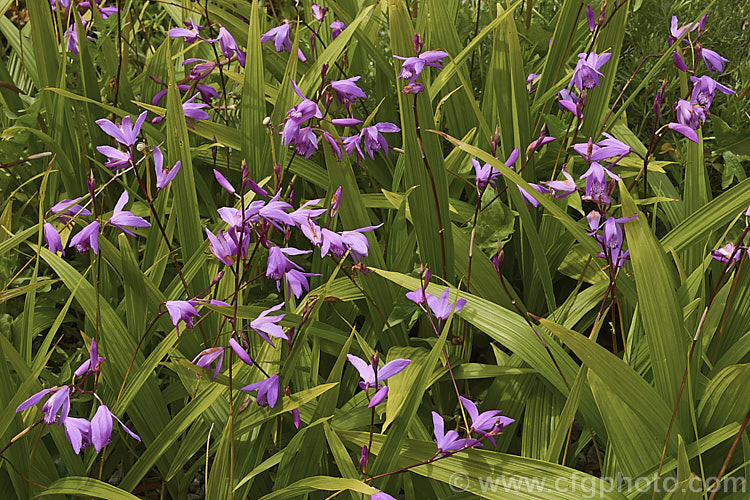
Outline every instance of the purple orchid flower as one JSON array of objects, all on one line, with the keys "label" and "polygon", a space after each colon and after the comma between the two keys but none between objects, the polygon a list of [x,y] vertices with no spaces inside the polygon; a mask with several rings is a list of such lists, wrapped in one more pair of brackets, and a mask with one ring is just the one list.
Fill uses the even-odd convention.
[{"label": "purple orchid flower", "polygon": [[363,128],[360,133],[360,137],[365,148],[365,150],[372,159],[374,159],[374,153],[378,151],[382,148],[387,158],[388,154],[388,145],[383,133],[391,133],[400,132],[400,128],[393,124],[388,122],[382,122],[372,126]]},{"label": "purple orchid flower", "polygon": [[[619,269],[629,257],[629,251],[622,252],[622,245],[624,241],[624,233],[621,225],[636,218],[636,216],[619,218],[609,217],[602,225],[602,237],[596,236],[596,238],[602,248],[602,252],[598,254],[598,257],[605,258],[611,263],[615,270]],[[589,225],[591,226],[596,222],[589,219]]]},{"label": "purple orchid flower", "polygon": [[335,92],[339,103],[344,102],[348,106],[358,98],[365,98],[367,97],[360,87],[358,87],[356,83],[362,76],[356,76],[347,79],[331,81],[330,86]]},{"label": "purple orchid flower", "polygon": [[257,404],[262,407],[269,406],[273,408],[278,400],[279,394],[279,379],[278,374],[274,374],[270,378],[242,387],[241,390],[248,391],[258,390],[256,401]]},{"label": "purple orchid flower", "polygon": [[183,38],[185,42],[189,43],[193,43],[200,37],[199,33],[204,27],[196,24],[195,24],[192,18],[188,21],[184,21],[185,28],[173,28],[168,31],[168,36],[172,38]]},{"label": "purple orchid flower", "polygon": [[96,122],[105,133],[122,144],[129,147],[136,143],[141,127],[147,116],[147,112],[145,110],[137,119],[135,125],[132,124],[130,115],[125,116],[119,126],[106,119],[97,120]]},{"label": "purple orchid flower", "polygon": [[365,235],[361,233],[372,231],[383,225],[381,224],[374,226],[370,226],[349,231],[344,231],[340,233],[341,241],[343,246],[349,249],[350,253],[355,261],[358,262],[368,255],[369,247],[369,243]]},{"label": "purple orchid flower", "polygon": [[200,315],[194,307],[198,304],[198,300],[189,300],[187,301],[166,301],[165,306],[176,329],[178,337],[180,333],[178,325],[180,320],[185,321],[185,328],[192,329],[194,325],[193,320],[194,317],[200,317]]},{"label": "purple orchid flower", "polygon": [[300,125],[304,122],[314,117],[320,120],[323,116],[318,106],[315,102],[308,99],[301,92],[294,81],[291,80],[293,90],[303,101],[293,107],[288,111],[282,134],[282,140],[285,146],[296,141],[300,131]]},{"label": "purple orchid flower", "polygon": [[107,161],[105,162],[104,166],[113,170],[118,170],[124,167],[126,167],[132,164],[132,157],[130,152],[124,152],[110,146],[97,146],[96,148],[99,152],[107,157]]},{"label": "purple orchid flower", "polygon": [[609,204],[611,200],[608,193],[608,186],[607,177],[616,181],[621,181],[620,177],[615,174],[597,162],[592,162],[587,171],[579,178],[586,179],[585,195],[581,197],[585,201],[591,201],[598,204]]},{"label": "purple orchid flower", "polygon": [[240,50],[232,36],[224,27],[220,27],[218,36],[216,40],[219,41],[220,48],[225,57],[229,59],[236,54],[238,61],[243,68],[245,67],[246,54],[241,50]]},{"label": "purple orchid flower", "polygon": [[470,432],[476,432],[480,437],[486,435],[491,442],[496,445],[492,434],[497,434],[505,427],[516,421],[512,418],[499,416],[501,412],[497,410],[486,411],[480,414],[474,402],[466,398],[459,396],[461,402],[471,418],[471,423]]},{"label": "purple orchid flower", "polygon": [[[213,375],[212,380],[215,380],[219,373],[223,362],[225,347],[214,347],[205,349],[199,353],[195,357],[190,363],[207,370],[212,363],[216,362],[216,366]],[[196,373],[196,376],[200,377],[200,374]]]},{"label": "purple orchid flower", "polygon": [[568,89],[562,89],[559,93],[558,105],[559,109],[563,109],[570,112],[579,119],[583,119],[583,110],[584,100],[579,97]]},{"label": "purple orchid flower", "polygon": [[[359,387],[366,392],[367,396],[370,401],[368,405],[371,408],[381,403],[387,396],[388,390],[388,386],[383,383],[382,387],[380,383],[404,370],[410,364],[411,360],[407,359],[396,359],[387,363],[376,371],[374,367],[377,363],[377,357],[373,357],[369,365],[362,359],[349,353],[347,357],[352,365],[356,368],[362,379],[359,383]],[[370,398],[368,390],[371,388],[377,388],[375,394]]]},{"label": "purple orchid flower", "polygon": [[50,252],[54,253],[58,251],[62,252],[62,255],[64,255],[64,248],[62,244],[60,235],[53,225],[45,221],[43,229],[44,235],[46,241]]},{"label": "purple orchid flower", "polygon": [[250,366],[253,366],[253,361],[242,346],[232,337],[229,341],[230,346],[234,352],[243,362]]},{"label": "purple orchid flower", "polygon": [[328,10],[328,7],[322,7],[314,2],[311,7],[312,18],[319,22],[323,22],[324,17]]},{"label": "purple orchid flower", "polygon": [[65,385],[63,386],[58,386],[43,390],[33,395],[17,407],[16,412],[19,412],[29,408],[39,403],[46,395],[51,394],[51,396],[43,406],[41,411],[45,424],[50,425],[57,421],[59,426],[63,424],[68,415],[70,407],[69,392],[69,386]]},{"label": "purple orchid flower", "polygon": [[571,194],[577,190],[576,182],[564,167],[561,172],[566,180],[562,181],[562,180],[542,182],[544,184],[555,192],[555,198],[563,198]]},{"label": "purple orchid flower", "polygon": [[674,106],[676,113],[677,122],[672,122],[667,125],[669,129],[673,130],[679,133],[695,143],[699,143],[699,139],[696,131],[706,119],[706,111],[704,107],[698,104],[689,102],[680,98]]},{"label": "purple orchid flower", "polygon": [[670,33],[668,38],[669,46],[670,46],[677,40],[681,38],[689,31],[692,32],[699,28],[699,23],[691,23],[678,28],[678,19],[676,16],[672,16],[671,20],[670,29]]},{"label": "purple orchid flower", "polygon": [[66,437],[76,454],[79,454],[81,450],[91,445],[91,423],[85,418],[67,417],[63,423]]},{"label": "purple orchid flower", "polygon": [[723,68],[723,63],[728,62],[728,59],[724,58],[714,51],[701,46],[699,43],[696,49],[700,56],[703,60],[706,67],[708,71],[712,73],[716,71],[722,74]]},{"label": "purple orchid flower", "polygon": [[284,276],[288,288],[298,299],[301,295],[303,290],[309,291],[308,277],[316,276],[320,276],[320,274],[310,273],[306,273],[296,269],[290,269]]},{"label": "purple orchid flower", "polygon": [[444,430],[444,422],[442,417],[437,413],[433,411],[432,413],[435,439],[438,454],[446,455],[451,451],[463,448],[467,441],[468,440],[460,439],[458,432],[454,430],[449,430],[446,434]]},{"label": "purple orchid flower", "polygon": [[489,163],[485,163],[484,166],[480,166],[480,164],[476,159],[472,158],[471,161],[475,171],[475,184],[478,193],[488,185],[496,188],[495,180],[501,175],[500,172],[495,169]]},{"label": "purple orchid flower", "polygon": [[604,53],[600,55],[593,52],[588,54],[584,53],[579,53],[579,58],[575,68],[573,76],[569,84],[569,88],[575,85],[579,92],[599,86],[599,77],[604,75],[598,70],[611,58],[611,53]]},{"label": "purple orchid flower", "polygon": [[403,57],[394,55],[393,57],[403,61],[401,70],[398,76],[403,79],[409,80],[409,84],[414,84],[416,80],[423,70],[425,66],[430,66],[440,70],[442,69],[442,59],[450,55],[446,52],[437,50],[430,50],[422,53],[415,57]]},{"label": "purple orchid flower", "polygon": [[332,30],[331,37],[335,40],[341,32],[345,29],[346,29],[346,25],[343,22],[339,21],[335,21],[329,26]]},{"label": "purple orchid flower", "polygon": [[707,111],[710,107],[715,95],[716,89],[725,94],[735,94],[734,91],[716,81],[709,76],[705,75],[699,78],[691,76],[691,81],[693,84],[693,88],[691,96],[691,102],[704,106]]},{"label": "purple orchid flower", "polygon": [[197,93],[182,104],[183,112],[185,118],[188,125],[192,128],[193,126],[190,120],[196,122],[203,120],[209,120],[209,115],[202,109],[208,107],[208,105],[204,103],[196,103],[192,102],[201,94]]},{"label": "purple orchid flower", "polygon": [[226,231],[220,230],[215,236],[206,228],[205,230],[209,241],[208,242],[211,253],[221,262],[227,266],[232,267],[236,262],[238,257],[243,260],[247,257],[247,251],[250,239],[244,236],[241,241],[242,245],[241,248],[239,239],[235,230]]},{"label": "purple orchid flower", "polygon": [[83,253],[88,252],[89,248],[93,249],[94,253],[98,255],[98,247],[99,221],[93,221],[72,237],[69,243],[69,247],[75,247],[79,253]]},{"label": "purple orchid flower", "polygon": [[[286,51],[287,52],[291,52],[292,46],[290,39],[290,24],[286,22],[281,25],[273,28],[261,36],[261,44],[273,40],[276,52]],[[298,59],[303,62],[307,60],[301,49],[298,48]]]},{"label": "purple orchid flower", "polygon": [[266,278],[277,281],[277,285],[281,278],[292,269],[297,269],[301,270],[302,268],[290,260],[286,255],[298,255],[310,253],[310,250],[301,250],[294,248],[281,248],[277,246],[273,246],[269,248],[267,264]]},{"label": "purple orchid flower", "polygon": [[532,72],[527,76],[526,83],[528,92],[531,93],[535,90],[534,87],[534,83],[541,75]]},{"label": "purple orchid flower", "polygon": [[288,336],[279,325],[279,323],[285,316],[285,314],[276,315],[272,316],[268,316],[269,313],[279,310],[284,306],[283,302],[275,306],[262,312],[258,317],[250,322],[250,328],[256,332],[262,339],[273,346],[273,344],[269,336],[289,340]]},{"label": "purple orchid flower", "polygon": [[711,257],[725,264],[731,262],[730,266],[737,262],[741,259],[742,253],[735,250],[735,246],[731,241],[724,246],[717,249],[711,251]]},{"label": "purple orchid flower", "polygon": [[[539,206],[539,201],[530,194],[525,189],[518,186],[519,191],[528,209],[532,206],[535,208]],[[551,192],[548,188],[535,183],[528,183],[534,190],[541,194],[547,194]]]},{"label": "purple orchid flower", "polygon": [[91,421],[91,442],[98,453],[102,449],[111,442],[111,436],[113,425],[113,418],[121,425],[122,429],[134,439],[140,442],[140,437],[129,429],[123,422],[110,411],[106,405],[101,404]]},{"label": "purple orchid flower", "polygon": [[123,192],[115,206],[113,213],[108,222],[117,228],[122,232],[133,237],[136,235],[124,227],[125,226],[137,228],[149,227],[152,225],[141,217],[135,216],[132,212],[123,210],[125,205],[129,199],[129,195],[127,191],[123,191]]},{"label": "purple orchid flower", "polygon": [[160,190],[165,188],[176,176],[179,171],[181,164],[180,160],[177,161],[174,166],[163,168],[163,154],[158,146],[154,146],[153,156],[156,179],[156,187]]},{"label": "purple orchid flower", "polygon": [[[458,298],[455,302],[451,302],[449,297],[450,289],[447,286],[439,298],[427,292],[426,296],[427,302],[435,317],[441,320],[445,320],[450,316],[452,312],[459,312],[463,308],[467,301],[462,298]],[[455,311],[453,310],[455,304]]]},{"label": "purple orchid flower", "polygon": [[89,352],[90,358],[86,360],[75,370],[74,375],[80,377],[86,374],[100,373],[101,363],[107,358],[98,356],[98,349],[95,340],[92,339]]},{"label": "purple orchid flower", "polygon": [[63,215],[58,216],[59,220],[67,224],[70,220],[68,216],[73,217],[81,215],[91,215],[90,211],[77,204],[81,197],[74,199],[64,199],[52,206],[49,210],[52,214],[58,214],[62,213]]}]

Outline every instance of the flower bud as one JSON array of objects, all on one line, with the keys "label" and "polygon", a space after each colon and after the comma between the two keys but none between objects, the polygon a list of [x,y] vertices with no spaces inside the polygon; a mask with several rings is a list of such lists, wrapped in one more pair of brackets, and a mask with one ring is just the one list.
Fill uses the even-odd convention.
[{"label": "flower bud", "polygon": [[362,448],[359,463],[359,465],[361,469],[365,469],[369,460],[369,451],[366,445],[365,444]]},{"label": "flower bud", "polygon": [[413,44],[415,52],[418,56],[420,54],[424,44],[422,37],[417,33],[415,33],[413,39]]}]

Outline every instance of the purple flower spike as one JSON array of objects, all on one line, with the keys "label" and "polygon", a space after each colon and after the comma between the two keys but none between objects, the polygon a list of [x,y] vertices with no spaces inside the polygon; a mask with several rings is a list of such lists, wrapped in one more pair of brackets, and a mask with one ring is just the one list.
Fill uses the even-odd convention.
[{"label": "purple flower spike", "polygon": [[101,363],[107,358],[98,356],[98,349],[95,340],[92,339],[90,347],[90,355],[89,359],[85,361],[75,370],[74,375],[80,377],[86,374],[99,373],[100,371]]},{"label": "purple flower spike", "polygon": [[[212,347],[214,348],[209,348],[202,351],[192,360],[192,363],[201,368],[208,369],[210,365],[216,361],[216,365],[212,379],[214,381],[220,372],[224,356],[224,347]],[[200,374],[196,373],[196,376],[200,377]]]},{"label": "purple flower spike", "polygon": [[193,317],[200,317],[194,306],[198,304],[198,301],[194,300],[190,300],[188,301],[167,301],[165,304],[167,310],[179,336],[179,331],[178,324],[181,319],[185,322],[185,328],[189,329],[193,329]]},{"label": "purple flower spike", "polygon": [[573,76],[568,87],[576,86],[580,92],[599,86],[599,77],[604,75],[598,70],[611,58],[611,53],[604,53],[600,55],[592,52],[588,54],[582,53],[578,54],[579,59],[575,68]]},{"label": "purple flower spike", "polygon": [[339,21],[335,21],[329,26],[332,30],[332,39],[335,39],[345,28],[346,30],[346,26],[343,22]]},{"label": "purple flower spike", "polygon": [[89,248],[93,249],[94,253],[98,255],[98,244],[99,222],[95,221],[85,227],[70,239],[69,247],[75,247],[79,253],[83,253],[88,252]]},{"label": "purple flower spike", "polygon": [[411,360],[407,359],[396,359],[389,362],[381,368],[377,368],[377,374],[372,363],[368,364],[360,358],[349,353],[347,356],[349,360],[359,373],[362,380],[359,385],[367,394],[369,399],[369,394],[368,389],[372,387],[377,389],[376,393],[370,399],[368,407],[372,408],[385,400],[388,392],[387,385],[380,385],[380,383],[402,371],[410,364]]},{"label": "purple flower spike", "polygon": [[434,295],[427,293],[426,296],[428,305],[438,319],[443,320],[447,319],[452,314],[454,305],[455,305],[455,313],[459,312],[467,302],[466,299],[460,298],[455,302],[450,302],[449,295],[450,291],[449,287],[446,287],[439,299]]},{"label": "purple flower spike", "polygon": [[48,245],[49,251],[54,252],[60,251],[64,256],[64,250],[59,233],[57,231],[50,223],[45,221],[43,230],[45,239]]},{"label": "purple flower spike", "polygon": [[278,374],[274,374],[268,379],[251,384],[241,388],[244,391],[249,391],[258,390],[256,401],[259,406],[263,407],[267,406],[274,407],[279,397],[279,379]]},{"label": "purple flower spike", "polygon": [[141,127],[146,118],[147,113],[145,110],[137,119],[135,125],[132,125],[130,116],[125,116],[119,126],[106,119],[97,120],[96,122],[105,133],[122,144],[129,147],[134,145],[140,132]]},{"label": "purple flower spike", "polygon": [[181,161],[178,160],[173,167],[163,168],[163,154],[158,146],[154,146],[153,156],[156,179],[156,185],[157,189],[163,189],[176,177],[181,165]]},{"label": "purple flower spike", "polygon": [[[471,423],[470,432],[476,432],[480,437],[487,434],[497,434],[505,427],[515,421],[513,418],[499,416],[501,412],[498,410],[491,410],[479,414],[477,407],[472,401],[466,398],[458,396],[471,419]],[[494,446],[496,444],[492,436],[490,435],[488,437]]]},{"label": "purple flower spike", "polygon": [[735,92],[706,75],[699,78],[691,76],[691,82],[694,84],[691,96],[691,102],[704,106],[709,110],[717,89],[724,94],[734,94]]},{"label": "purple flower spike", "polygon": [[124,191],[115,206],[112,217],[109,219],[109,223],[118,228],[122,232],[131,236],[135,237],[135,234],[123,227],[124,226],[139,228],[151,226],[149,222],[142,218],[134,215],[132,212],[123,210],[124,206],[128,202],[129,196],[127,191]]},{"label": "purple flower spike", "polygon": [[87,419],[72,417],[65,418],[64,425],[65,433],[66,437],[71,444],[76,454],[79,454],[81,450],[91,445],[91,424]]},{"label": "purple flower spike", "polygon": [[579,178],[586,179],[585,195],[581,197],[585,201],[592,201],[598,204],[610,204],[610,200],[608,192],[608,183],[606,178],[608,177],[616,181],[621,181],[620,177],[616,175],[606,168],[597,162],[592,162],[588,170]]},{"label": "purple flower spike", "polygon": [[250,366],[253,366],[253,361],[242,346],[232,337],[229,341],[230,346],[235,354],[245,363]]},{"label": "purple flower spike", "polygon": [[256,319],[250,322],[250,327],[264,339],[267,342],[273,346],[273,344],[268,336],[289,340],[288,336],[279,325],[279,322],[284,318],[285,314],[283,314],[272,316],[268,316],[269,313],[279,310],[284,306],[284,302],[262,312]]},{"label": "purple flower spike", "polygon": [[439,453],[445,456],[451,451],[463,448],[467,440],[460,439],[459,434],[454,430],[449,430],[446,434],[444,430],[444,422],[442,417],[437,413],[433,411],[432,413],[434,429],[435,441]]},{"label": "purple flower spike", "polygon": [[111,442],[111,436],[113,424],[113,419],[117,420],[123,430],[129,434],[134,439],[140,442],[140,437],[129,429],[125,424],[110,411],[106,405],[102,404],[97,411],[91,421],[91,441],[97,453]]}]

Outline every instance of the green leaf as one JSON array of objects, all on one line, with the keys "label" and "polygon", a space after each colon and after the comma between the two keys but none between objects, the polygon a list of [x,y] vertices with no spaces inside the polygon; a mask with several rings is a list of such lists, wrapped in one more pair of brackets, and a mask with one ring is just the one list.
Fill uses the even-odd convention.
[{"label": "green leaf", "polygon": [[38,497],[52,495],[69,495],[91,497],[109,500],[137,500],[137,497],[117,487],[96,479],[85,477],[65,477],[56,481],[46,489],[36,495]]}]

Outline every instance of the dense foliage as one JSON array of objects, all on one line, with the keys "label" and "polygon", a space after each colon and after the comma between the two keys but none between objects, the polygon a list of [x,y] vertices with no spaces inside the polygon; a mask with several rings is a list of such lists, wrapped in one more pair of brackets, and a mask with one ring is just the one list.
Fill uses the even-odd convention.
[{"label": "dense foliage", "polygon": [[99,498],[272,498],[345,496],[355,498],[746,498],[750,460],[748,385],[750,381],[750,273],[747,268],[750,206],[748,103],[750,68],[747,6],[740,2],[642,2],[398,0],[203,1],[191,2],[0,0],[0,97],[2,132],[0,144],[0,317],[1,489],[18,497],[82,495]]}]

